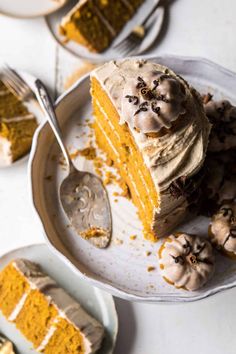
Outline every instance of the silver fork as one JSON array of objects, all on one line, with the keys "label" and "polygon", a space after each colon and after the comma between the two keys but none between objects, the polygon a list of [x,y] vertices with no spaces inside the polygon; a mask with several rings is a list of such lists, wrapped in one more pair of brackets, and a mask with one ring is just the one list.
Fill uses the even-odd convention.
[{"label": "silver fork", "polygon": [[124,56],[133,52],[135,48],[139,46],[142,42],[145,37],[146,36],[149,29],[148,22],[155,12],[160,5],[160,2],[158,2],[147,16],[139,26],[135,26],[129,35],[123,40],[113,47],[115,49],[120,52],[121,55]]},{"label": "silver fork", "polygon": [[19,76],[15,70],[11,68],[6,64],[4,64],[0,69],[0,78],[2,82],[6,85],[11,92],[21,100],[26,102],[32,99],[36,98],[34,93],[27,83],[25,82],[23,78]]}]

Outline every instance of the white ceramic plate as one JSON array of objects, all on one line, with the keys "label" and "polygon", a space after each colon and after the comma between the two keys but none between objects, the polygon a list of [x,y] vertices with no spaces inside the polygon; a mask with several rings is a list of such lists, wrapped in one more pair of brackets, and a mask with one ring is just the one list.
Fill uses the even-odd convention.
[{"label": "white ceramic plate", "polygon": [[[34,100],[29,101],[31,102],[24,103],[27,107],[29,111],[33,113],[37,121],[38,125],[40,125],[45,119],[42,111],[37,100],[36,99]],[[32,75],[25,72],[15,70],[25,81],[31,88],[33,91],[34,89],[34,83],[36,79],[36,78],[32,76]],[[30,154],[27,154],[22,157],[11,164],[9,165],[4,165],[0,158],[0,169],[3,168],[7,168],[15,166],[24,162],[28,159],[29,155]]]},{"label": "white ceramic plate", "polygon": [[[114,302],[112,296],[98,289],[93,287],[79,277],[67,267],[63,263],[60,259],[52,254],[46,245],[32,245],[14,250],[0,258],[0,270],[8,264],[12,260],[16,258],[26,258],[41,265],[43,270],[53,278],[77,300],[78,300],[87,311],[104,325],[106,331],[106,335],[104,340],[103,345],[98,354],[112,354],[116,340],[118,328],[118,320]],[[17,349],[17,353],[22,354],[32,354],[36,352],[32,349],[32,345],[27,341],[24,338],[15,327],[15,326],[7,321],[0,312],[0,332],[13,341]]]},{"label": "white ceramic plate", "polygon": [[[160,0],[146,0],[144,3],[133,17],[126,25],[119,35],[117,37],[112,44],[113,45],[101,54],[93,53],[88,50],[84,47],[72,41],[65,42],[65,37],[61,36],[59,32],[59,25],[61,20],[78,1],[76,0],[72,0],[64,7],[59,11],[46,17],[46,22],[53,36],[59,44],[63,46],[66,50],[70,52],[76,56],[93,62],[102,62],[114,59],[118,59],[122,55],[113,47],[118,43],[130,33],[132,29],[143,21],[143,20],[151,10]],[[157,11],[157,16],[153,22],[150,18],[151,24],[151,29],[146,37],[133,55],[137,55],[145,51],[153,44],[161,30],[164,18],[164,7],[160,7]]]},{"label": "white ceramic plate", "polygon": [[18,0],[14,1],[10,0],[0,0],[0,14],[6,15],[11,17],[20,18],[29,18],[41,16],[54,12],[61,8],[69,0]]},{"label": "white ceramic plate", "polygon": [[[153,244],[143,239],[140,222],[137,217],[135,208],[131,202],[123,198],[119,198],[118,203],[115,203],[113,193],[116,187],[108,186],[113,218],[113,235],[111,245],[105,250],[97,249],[75,234],[71,227],[68,227],[68,222],[61,208],[58,196],[58,188],[66,172],[58,162],[60,154],[58,146],[48,124],[45,124],[37,133],[34,139],[29,168],[32,202],[48,244],[61,259],[80,276],[89,280],[91,284],[96,285],[120,297],[130,300],[150,302],[184,302],[198,300],[236,285],[236,263],[218,254],[216,256],[217,260],[216,273],[210,282],[199,291],[191,292],[176,289],[168,284],[160,277],[158,269],[157,252],[161,241]],[[214,94],[215,98],[227,98],[236,104],[236,74],[206,60],[166,56],[168,57],[152,58],[152,60],[168,66],[178,73],[182,75],[202,93],[210,92]],[[91,101],[89,90],[89,77],[87,76],[80,80],[68,91],[60,97],[56,103],[57,115],[62,127],[67,145],[72,152],[86,145],[88,137],[83,135],[84,128],[79,125],[87,119],[92,120]],[[204,217],[198,217],[177,229],[206,236],[209,220]],[[92,164],[81,157],[77,157],[74,162],[79,169],[93,170]],[[148,266],[155,266],[155,270],[151,272],[146,271]],[[137,239],[133,241],[129,240],[131,235],[137,235]],[[149,257],[145,256],[146,251],[153,252]],[[53,177],[48,181],[47,176]]]}]

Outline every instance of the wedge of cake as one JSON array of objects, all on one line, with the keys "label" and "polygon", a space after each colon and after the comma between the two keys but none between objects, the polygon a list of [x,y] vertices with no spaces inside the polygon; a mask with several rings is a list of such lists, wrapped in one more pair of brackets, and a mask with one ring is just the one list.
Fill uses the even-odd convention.
[{"label": "wedge of cake", "polygon": [[134,59],[128,59],[120,61],[112,61],[94,70],[91,75],[91,91],[95,121],[94,125],[97,144],[105,151],[119,169],[121,175],[129,187],[133,202],[137,206],[139,215],[144,227],[144,234],[147,239],[154,240],[158,237],[166,235],[186,218],[190,208],[198,196],[198,188],[201,178],[200,170],[205,158],[210,130],[210,125],[204,111],[200,95],[183,79],[167,68],[156,63]]},{"label": "wedge of cake", "polygon": [[62,20],[60,28],[60,32],[64,35],[66,39],[74,41],[86,47],[91,51],[96,52],[101,52],[108,48],[111,43],[127,22],[134,14],[137,9],[145,0],[80,0],[78,3]]},{"label": "wedge of cake", "polygon": [[24,155],[28,152],[31,146],[32,140],[33,135],[37,126],[37,122],[33,114],[29,112],[26,106],[16,97],[12,94],[4,84],[0,80],[0,166],[5,165],[10,165],[10,164]]},{"label": "wedge of cake", "polygon": [[0,309],[5,317],[10,321],[15,323],[16,326],[27,339],[32,342],[35,349],[40,352],[48,354],[66,353],[77,354],[85,354],[94,353],[100,348],[104,333],[103,326],[83,309],[80,304],[71,297],[48,276],[42,272],[39,266],[27,260],[21,259],[17,259],[4,268],[0,274]]}]

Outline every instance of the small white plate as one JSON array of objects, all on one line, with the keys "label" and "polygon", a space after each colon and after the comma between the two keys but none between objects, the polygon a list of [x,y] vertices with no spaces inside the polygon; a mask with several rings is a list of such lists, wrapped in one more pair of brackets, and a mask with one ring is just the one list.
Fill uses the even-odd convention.
[{"label": "small white plate", "polygon": [[[36,98],[26,103],[25,101],[24,103],[29,111],[29,112],[33,113],[36,119],[39,126],[45,120],[44,115]],[[28,73],[16,70],[16,71],[24,80],[31,88],[34,92],[35,88],[34,83],[36,79],[35,77]],[[1,163],[1,159],[0,162],[0,169],[3,168],[7,168],[15,166],[21,164],[27,160],[29,156],[29,152],[27,154],[23,156],[9,165],[5,165]]]},{"label": "small white plate", "polygon": [[17,1],[11,0],[0,0],[0,14],[16,18],[31,18],[36,17],[43,16],[56,11],[66,4],[65,3],[69,0],[15,0]]},{"label": "small white plate", "polygon": [[[124,28],[121,32],[116,38],[112,44],[107,50],[102,53],[93,53],[84,47],[73,41],[66,42],[63,36],[59,32],[59,27],[61,20],[78,1],[76,0],[72,0],[64,7],[59,11],[46,17],[45,19],[51,33],[58,43],[62,46],[68,51],[76,56],[92,62],[97,63],[111,60],[115,59],[119,59],[122,55],[113,47],[123,39],[131,32],[133,28],[139,24],[141,24],[143,20],[155,5],[159,3],[160,0],[146,0],[144,3],[130,21],[126,24]],[[155,11],[156,16],[154,21],[150,20],[151,24],[151,28],[146,37],[142,42],[133,55],[139,54],[147,50],[155,41],[159,34],[161,30],[164,18],[164,7],[160,7]]]},{"label": "small white plate", "polygon": [[[143,239],[141,224],[137,217],[134,205],[127,199],[120,197],[117,204],[113,194],[118,188],[109,184],[107,188],[112,209],[113,227],[112,241],[108,249],[97,249],[76,234],[71,227],[68,227],[68,220],[62,210],[58,196],[58,190],[61,183],[66,174],[65,168],[58,163],[60,154],[59,148],[48,124],[44,124],[34,138],[29,167],[32,203],[48,244],[65,263],[93,284],[117,296],[130,300],[148,302],[186,302],[199,300],[223,290],[236,286],[236,262],[216,253],[217,262],[215,276],[199,291],[192,292],[176,289],[165,282],[158,271],[158,261],[157,252],[162,242],[151,243]],[[202,93],[212,92],[216,99],[225,98],[236,104],[236,74],[204,59],[186,58],[171,56],[163,56],[161,57],[142,57],[167,66],[185,78]],[[76,83],[73,87],[59,98],[56,104],[57,116],[62,127],[66,144],[72,152],[85,147],[88,142],[88,136],[83,134],[87,130],[80,125],[88,120],[92,121],[92,113],[89,76],[87,75]],[[200,216],[181,226],[177,229],[206,237],[210,219]],[[79,169],[93,171],[93,164],[79,155],[73,162]],[[146,270],[150,266],[156,267],[151,273]],[[130,240],[130,235],[138,235],[134,241]],[[146,251],[151,251],[151,255],[145,257]]]},{"label": "small white plate", "polygon": [[[98,353],[99,354],[112,354],[115,346],[118,328],[118,320],[114,302],[112,296],[90,285],[79,277],[67,267],[56,257],[51,253],[46,245],[33,245],[14,250],[1,257],[0,258],[0,270],[8,264],[12,260],[18,258],[26,258],[41,265],[43,270],[53,278],[80,303],[87,311],[104,325],[106,331],[106,335],[102,347]],[[13,324],[8,322],[0,312],[0,331],[15,344],[18,354],[30,354],[37,353],[32,348],[32,344],[27,341],[20,333]]]}]

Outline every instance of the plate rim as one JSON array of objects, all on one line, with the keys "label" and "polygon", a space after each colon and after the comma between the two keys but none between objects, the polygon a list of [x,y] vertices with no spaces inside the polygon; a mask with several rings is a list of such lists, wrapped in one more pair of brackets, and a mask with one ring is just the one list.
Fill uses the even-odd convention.
[{"label": "plate rim", "polygon": [[47,16],[57,11],[65,5],[69,0],[64,0],[64,2],[48,12],[41,12],[37,14],[31,15],[19,15],[13,14],[9,12],[4,11],[0,9],[0,15],[10,18],[17,19],[33,19],[35,18]]},{"label": "plate rim", "polygon": [[[196,295],[193,294],[191,297],[184,297],[180,295],[173,294],[166,296],[162,295],[148,296],[143,296],[131,293],[126,290],[122,290],[104,281],[91,278],[90,276],[84,274],[60,251],[51,243],[47,235],[44,222],[41,217],[34,199],[33,183],[33,163],[36,156],[38,141],[40,137],[40,133],[47,123],[48,122],[44,122],[38,128],[34,136],[28,164],[28,181],[30,202],[34,211],[34,215],[41,229],[46,243],[50,250],[58,256],[66,266],[70,267],[72,271],[76,272],[83,279],[87,281],[92,285],[106,291],[115,296],[130,301],[148,303],[188,303],[202,300],[221,292],[236,287],[236,280],[209,290]],[[176,59],[185,62],[187,61],[200,62],[214,67],[225,74],[236,78],[236,73],[208,59],[194,56],[181,56],[168,54],[166,55],[146,55],[133,57],[132,59],[145,59],[149,60],[156,59],[154,60],[163,59],[161,60],[170,59]],[[55,107],[56,109],[67,96],[81,85],[83,81],[87,79],[90,74],[88,73],[75,82],[72,86],[58,97],[55,103]]]},{"label": "plate rim", "polygon": [[[119,327],[119,319],[117,310],[114,298],[109,292],[105,292],[105,295],[109,297],[112,312],[112,316],[115,324],[113,333],[112,342],[112,346],[109,351],[108,354],[112,354],[114,350],[116,345]],[[54,254],[56,253],[52,252],[45,242],[43,243],[39,242],[41,243],[29,244],[12,249],[0,255],[1,262],[4,262],[7,257],[11,257],[16,251],[18,251],[40,247],[47,247],[52,254],[55,258],[59,258]],[[100,288],[94,286],[85,280],[86,283],[95,288],[95,292],[98,292],[99,296],[101,296],[104,300],[104,298],[103,294],[104,290]],[[76,276],[80,276],[79,275],[72,271]],[[58,260],[62,261],[60,258]],[[65,263],[64,266],[66,266]]]}]

